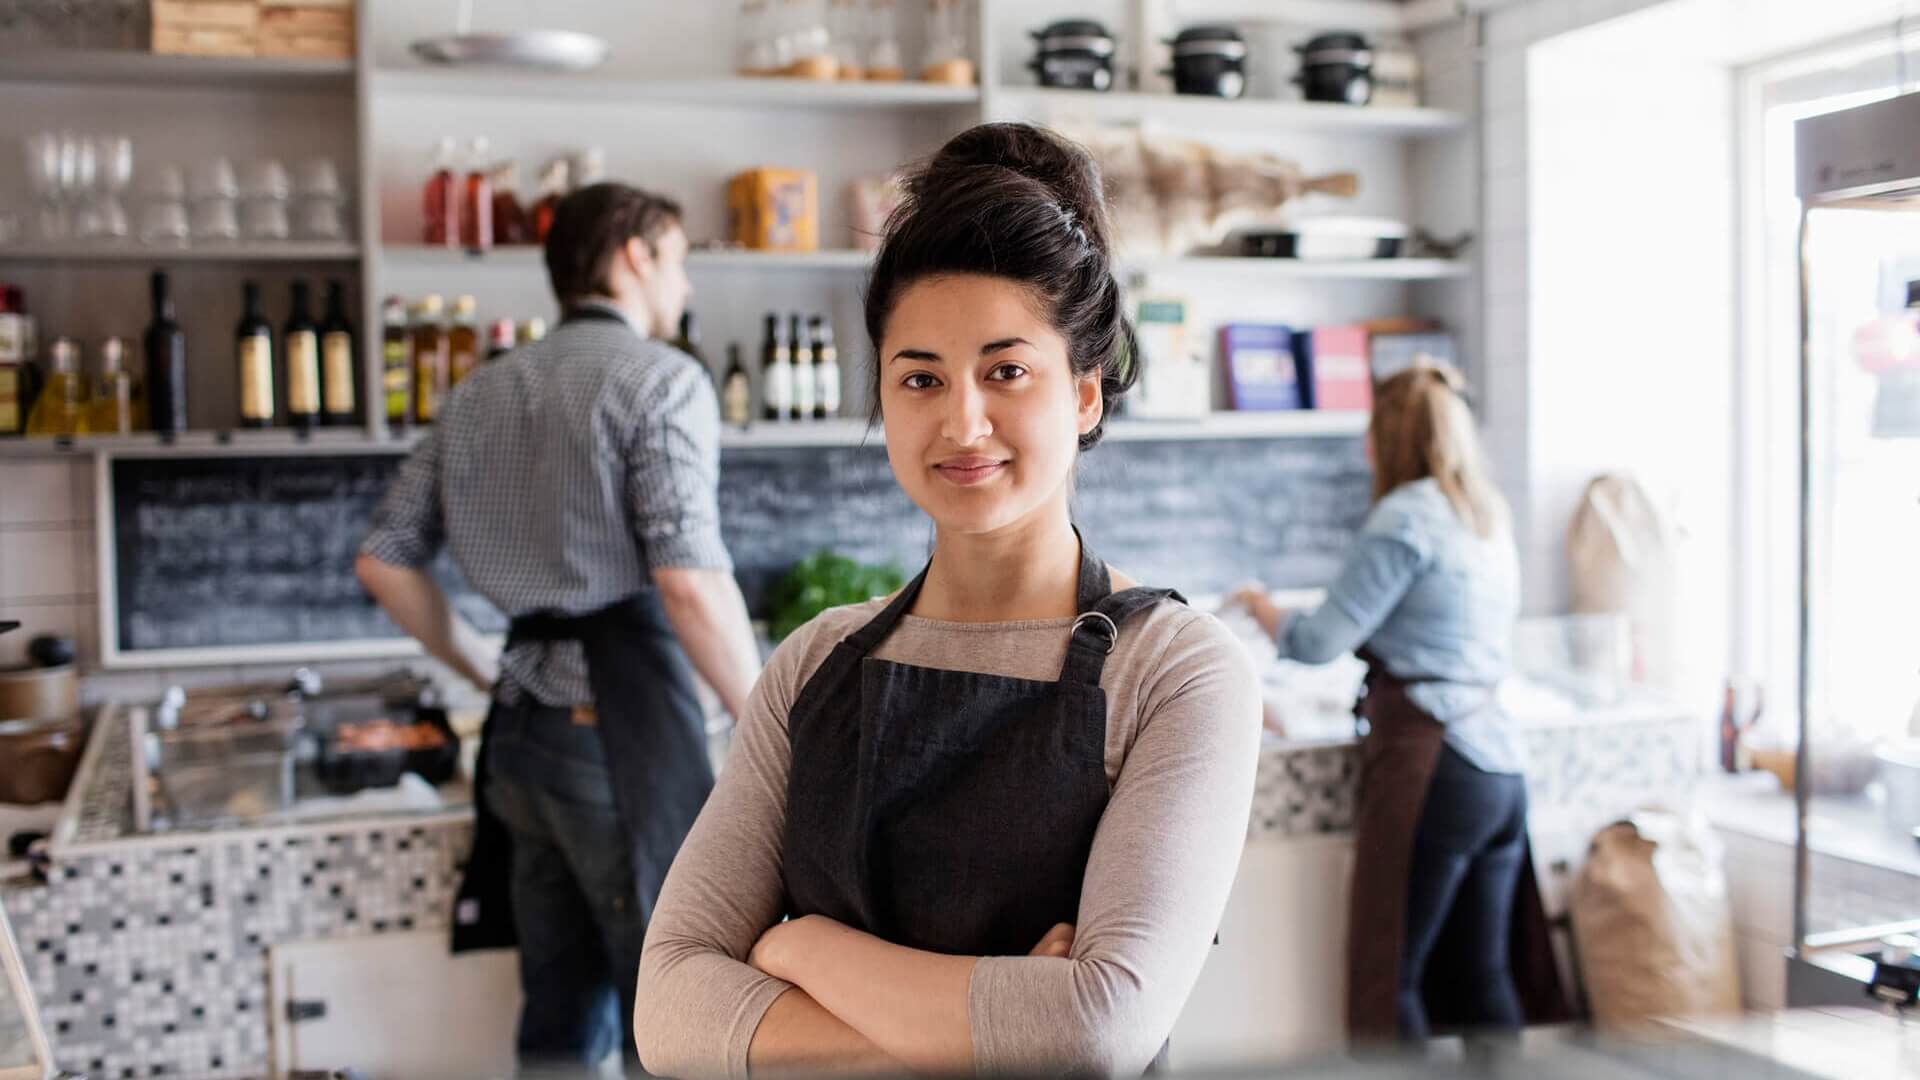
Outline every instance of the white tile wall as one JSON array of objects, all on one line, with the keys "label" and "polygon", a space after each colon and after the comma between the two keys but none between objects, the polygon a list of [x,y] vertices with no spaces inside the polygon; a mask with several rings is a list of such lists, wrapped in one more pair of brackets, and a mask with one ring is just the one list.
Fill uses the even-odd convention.
[{"label": "white tile wall", "polygon": [[0,666],[22,663],[28,639],[44,633],[71,637],[85,660],[95,655],[93,543],[90,464],[62,460],[0,463],[0,617],[22,621],[21,630],[0,637]]}]

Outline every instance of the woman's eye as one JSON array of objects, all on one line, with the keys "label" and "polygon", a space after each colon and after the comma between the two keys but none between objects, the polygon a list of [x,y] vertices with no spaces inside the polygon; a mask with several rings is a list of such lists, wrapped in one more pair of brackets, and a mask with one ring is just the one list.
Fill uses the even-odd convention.
[{"label": "woman's eye", "polygon": [[938,385],[937,379],[925,372],[914,372],[909,374],[902,379],[902,385],[907,388],[915,390],[928,389]]},{"label": "woman's eye", "polygon": [[997,381],[1009,381],[1027,374],[1023,366],[1016,364],[1009,363],[1000,365],[989,374],[989,379]]}]

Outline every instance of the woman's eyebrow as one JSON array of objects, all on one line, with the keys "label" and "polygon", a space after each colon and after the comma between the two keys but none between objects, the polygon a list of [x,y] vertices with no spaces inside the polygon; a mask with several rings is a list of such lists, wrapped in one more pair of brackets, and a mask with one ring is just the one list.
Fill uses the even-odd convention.
[{"label": "woman's eyebrow", "polygon": [[941,362],[941,357],[936,353],[915,349],[903,349],[896,352],[888,363],[903,359],[914,361],[937,363]]},{"label": "woman's eyebrow", "polygon": [[990,342],[982,347],[980,355],[984,356],[1019,345],[1026,345],[1031,347],[1031,343],[1025,339],[1017,336]]}]

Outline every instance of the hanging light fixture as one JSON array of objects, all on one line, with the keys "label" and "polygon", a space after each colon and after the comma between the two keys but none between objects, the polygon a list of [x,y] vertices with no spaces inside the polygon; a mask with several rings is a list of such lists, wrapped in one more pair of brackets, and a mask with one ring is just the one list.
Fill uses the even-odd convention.
[{"label": "hanging light fixture", "polygon": [[409,48],[415,55],[428,62],[451,65],[516,67],[555,71],[579,71],[592,68],[604,60],[609,50],[605,40],[582,32],[558,30],[527,30],[493,33],[471,31],[472,0],[457,0],[454,34],[415,40]]}]

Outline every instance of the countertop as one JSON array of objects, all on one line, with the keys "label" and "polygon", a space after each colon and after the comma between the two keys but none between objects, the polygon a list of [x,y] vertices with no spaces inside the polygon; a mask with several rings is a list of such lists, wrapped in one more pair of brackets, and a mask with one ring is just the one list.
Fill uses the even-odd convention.
[{"label": "countertop", "polygon": [[[1815,796],[1809,807],[1809,845],[1814,852],[1920,878],[1920,842],[1893,827],[1872,790],[1852,796]],[[1782,788],[1771,773],[1753,772],[1734,775],[1716,775],[1701,785],[1696,794],[1698,805],[1717,828],[1790,847],[1796,843],[1796,807],[1793,793]]]}]

